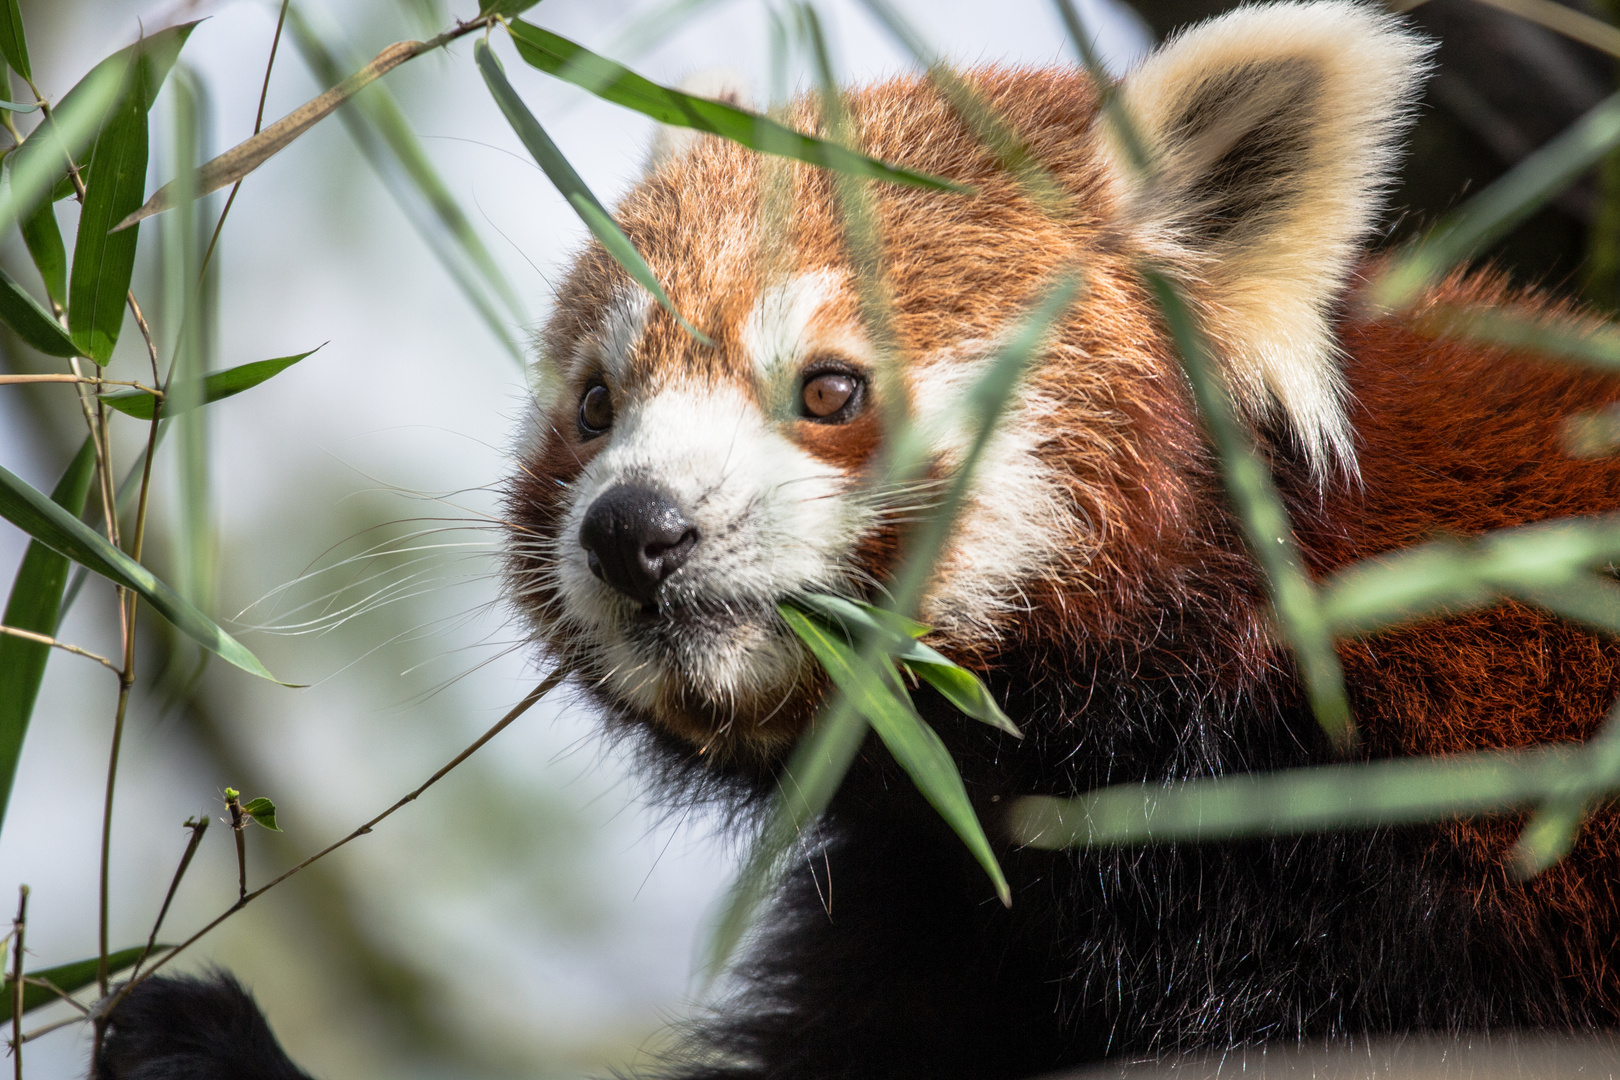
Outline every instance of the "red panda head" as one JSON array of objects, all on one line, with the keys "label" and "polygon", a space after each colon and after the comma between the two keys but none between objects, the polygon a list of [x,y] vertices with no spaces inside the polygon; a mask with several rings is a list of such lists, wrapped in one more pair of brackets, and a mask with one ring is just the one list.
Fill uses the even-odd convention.
[{"label": "red panda head", "polygon": [[[968,505],[921,605],[937,648],[962,661],[992,666],[1004,642],[1024,634],[1115,634],[1120,610],[1191,553],[1195,511],[1189,492],[1201,444],[1173,357],[1134,270],[1144,257],[1170,267],[1189,286],[1238,404],[1259,427],[1291,441],[1319,475],[1355,470],[1330,318],[1369,226],[1423,65],[1424,46],[1373,8],[1335,0],[1242,9],[1172,39],[1123,81],[1120,94],[1155,163],[1146,176],[1130,164],[1081,72],[980,69],[968,79],[1064,189],[1061,211],[1035,203],[926,81],[904,78],[852,93],[846,104],[868,154],[973,185],[969,196],[874,184],[870,188],[900,379],[881,387],[860,290],[832,177],[706,138],[661,159],[616,215],[681,311],[713,344],[690,336],[595,245],[578,258],[542,336],[533,415],[509,498],[511,590],[540,642],[619,710],[729,758],[772,759],[803,729],[822,691],[810,660],[775,613],[778,602],[807,591],[878,597],[912,517],[937,494],[937,483],[886,491],[872,481],[882,444],[882,393],[898,394],[931,442],[934,481],[951,474],[967,443],[952,408],[1049,280],[1077,266],[1085,284],[983,458]],[[789,122],[816,131],[817,109],[802,103]]]}]

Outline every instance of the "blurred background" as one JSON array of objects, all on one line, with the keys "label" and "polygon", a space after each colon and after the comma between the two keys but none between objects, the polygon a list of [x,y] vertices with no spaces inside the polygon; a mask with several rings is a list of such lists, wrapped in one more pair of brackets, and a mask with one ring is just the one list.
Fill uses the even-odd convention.
[{"label": "blurred background", "polygon": [[[521,351],[586,231],[523,150],[475,73],[470,38],[391,73],[384,84],[517,302],[470,271],[493,317],[480,314],[436,250],[459,250],[397,167],[374,168],[340,113],[247,178],[219,242],[211,368],[324,348],[266,384],[207,410],[212,612],[298,691],[257,681],[216,660],[205,668],[154,619],[141,622],[139,668],[115,807],[111,937],[115,948],[144,941],[185,843],[187,816],[216,817],[169,916],[162,938],[178,941],[235,900],[236,872],[230,831],[219,823],[225,786],[276,801],[283,833],[249,832],[249,884],[261,882],[364,821],[423,780],[531,689],[541,669],[500,603],[492,519],[526,396]],[[254,990],[292,1054],[318,1077],[596,1076],[643,1060],[698,1000],[693,965],[709,909],[731,876],[736,851],[711,821],[647,804],[628,762],[599,739],[591,713],[560,691],[416,804],[227,922],[177,967],[227,966]],[[94,955],[100,808],[117,680],[97,665],[56,652],[28,735],[0,847],[0,897],[32,886],[31,967]],[[204,158],[250,134],[277,13],[272,0],[22,0],[37,84],[55,99],[112,50],[176,21],[202,20],[153,110],[149,191],[172,177],[176,85],[199,100]],[[669,83],[718,64],[740,69],[762,101],[774,86],[810,86],[801,67],[772,76],[770,16],[758,0],[646,4],[617,0],[547,0],[527,17]],[[267,123],[326,88],[312,40],[346,73],[394,40],[426,37],[475,12],[474,0],[298,0],[269,84]],[[652,124],[526,67],[496,35],[510,79],[594,190],[609,206],[639,176]],[[1074,62],[1059,19],[1047,1],[918,0],[901,6],[953,59],[1045,65]],[[48,491],[84,434],[70,390],[57,386],[0,386],[0,463]],[[863,80],[914,66],[855,3],[821,4],[845,77]],[[181,542],[173,441],[160,452],[148,562],[169,577]],[[111,586],[89,579],[60,637],[109,656],[119,649]],[[1144,22],[1106,0],[1081,4],[1110,65],[1121,70],[1150,43]],[[43,1080],[84,1075],[88,1032],[78,1024],[27,1044],[27,1076]],[[151,315],[161,311],[160,228],[145,224],[134,289]],[[140,340],[128,319],[109,378],[145,377]],[[0,243],[0,262],[31,289],[38,281],[15,230]],[[8,583],[25,545],[18,530],[0,524],[0,577]],[[8,338],[0,372],[58,370]],[[116,460],[133,462],[145,425],[124,421]],[[78,210],[70,199],[57,207],[70,246]]]},{"label": "blurred background", "polygon": [[[542,670],[500,603],[493,519],[526,394],[522,354],[585,230],[529,159],[482,86],[465,40],[400,68],[361,102],[376,120],[394,100],[423,157],[406,169],[359,112],[332,117],[247,179],[219,243],[207,361],[212,369],[323,348],[265,385],[207,410],[206,529],[179,520],[173,447],[160,456],[149,562],[163,575],[202,559],[210,609],[298,691],[276,687],[199,658],[152,619],[140,626],[140,673],[124,750],[114,835],[112,945],[143,942],[186,840],[186,817],[219,813],[225,786],[276,801],[283,833],[249,832],[250,884],[263,881],[359,824],[421,781],[523,696]],[[416,804],[231,920],[177,966],[226,965],[254,989],[293,1055],[321,1077],[563,1077],[632,1068],[665,1043],[664,1027],[702,1005],[692,965],[710,909],[732,874],[736,850],[712,820],[648,804],[628,760],[597,737],[593,715],[560,691]],[[1410,235],[1567,125],[1614,88],[1611,59],[1497,7],[1470,0],[1430,0],[1409,15],[1442,43],[1384,242]],[[37,967],[94,954],[101,795],[117,683],[99,666],[56,653],[28,736],[0,847],[0,903],[23,881],[34,889],[28,940]],[[272,0],[22,0],[38,84],[55,99],[112,50],[174,22],[202,18],[154,111],[150,189],[172,177],[176,86],[198,101],[203,158],[250,134],[277,12]],[[762,0],[546,0],[527,17],[668,83],[719,64],[741,70],[760,101],[810,82],[800,65],[775,65],[770,5]],[[265,120],[277,119],[395,40],[427,37],[474,11],[470,0],[300,0],[270,81]],[[1515,274],[1615,306],[1620,162],[1585,177],[1496,248],[1492,257]],[[636,180],[653,133],[650,122],[527,68],[495,34],[510,79],[593,189],[609,205]],[[1072,64],[1072,52],[1049,0],[911,0],[897,5],[956,63]],[[0,462],[48,491],[83,435],[67,388],[0,386]],[[1084,0],[1079,5],[1109,67],[1120,71],[1176,26],[1229,6],[1226,0]],[[163,938],[176,941],[232,903],[236,877],[229,830],[215,824],[175,902]],[[861,81],[914,67],[857,2],[820,3],[844,78]],[[91,579],[61,637],[107,655],[118,649],[111,588]],[[88,1034],[76,1025],[28,1044],[27,1073],[38,1080],[83,1076]],[[151,312],[163,309],[157,228],[148,223],[134,289]],[[3,338],[0,372],[57,370],[14,339]],[[16,232],[0,240],[0,263],[32,289],[37,281]],[[127,320],[112,378],[145,372],[138,337]],[[0,579],[8,581],[25,547],[18,530],[0,525]],[[117,460],[132,462],[143,425],[124,422]],[[68,200],[58,215],[70,239],[77,208]],[[423,197],[428,170],[442,178],[442,193]]]}]

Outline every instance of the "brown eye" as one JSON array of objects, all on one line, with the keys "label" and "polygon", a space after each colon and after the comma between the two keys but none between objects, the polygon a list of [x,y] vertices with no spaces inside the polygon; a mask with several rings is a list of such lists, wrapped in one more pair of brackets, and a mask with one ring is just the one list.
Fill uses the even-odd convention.
[{"label": "brown eye", "polygon": [[595,383],[587,388],[581,399],[578,416],[578,425],[581,437],[585,439],[591,439],[605,432],[611,426],[613,419],[613,407],[611,393],[606,386],[600,383]]},{"label": "brown eye", "polygon": [[805,381],[802,392],[802,415],[811,419],[836,422],[849,418],[859,407],[862,383],[857,375],[834,371],[814,375]]}]

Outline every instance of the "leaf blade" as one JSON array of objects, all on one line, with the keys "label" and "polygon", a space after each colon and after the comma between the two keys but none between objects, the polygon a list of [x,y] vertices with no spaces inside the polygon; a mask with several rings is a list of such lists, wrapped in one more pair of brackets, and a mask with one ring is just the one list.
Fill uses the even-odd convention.
[{"label": "leaf blade", "polygon": [[816,657],[840,691],[856,705],[926,799],[959,836],[992,881],[1003,905],[1011,905],[1011,892],[949,752],[936,732],[917,716],[890,661],[882,661],[887,671],[874,670],[852,647],[809,616],[786,604],[778,606],[783,618]]},{"label": "leaf blade", "polygon": [[[171,387],[170,395],[184,404],[167,403],[163,414],[166,419],[182,414],[190,409],[228,398],[259,385],[319,350],[324,344],[315,349],[289,356],[253,362],[210,374],[202,380],[200,396],[195,388],[181,385]],[[144,390],[130,390],[100,395],[100,399],[111,407],[137,419],[151,420],[155,413],[156,398]]]},{"label": "leaf blade", "polygon": [[144,191],[148,154],[148,128],[143,89],[145,64],[138,62],[113,112],[92,147],[90,159],[91,173],[80,216],[69,286],[69,329],[75,347],[101,367],[110,362],[121,329],[136,253],[137,229],[111,233],[113,226],[141,203]]},{"label": "leaf blade", "polygon": [[[48,662],[51,646],[0,634],[0,824],[4,820],[20,754]],[[37,539],[29,544],[17,571],[1,621],[4,625],[54,637],[69,571],[69,560]],[[94,444],[87,438],[50,494],[51,501],[76,517],[82,513],[95,472]]]},{"label": "leaf blade", "polygon": [[693,336],[706,343],[713,343],[681,315],[633,243],[622,231],[557,147],[506,79],[502,66],[486,42],[480,39],[474,46],[476,60],[487,86],[507,120],[542,170],[614,260]]},{"label": "leaf blade", "polygon": [[148,570],[5,468],[0,465],[0,514],[32,537],[104,577],[139,593],[151,606],[185,634],[236,667],[271,681],[279,682],[252,653]]},{"label": "leaf blade", "polygon": [[0,319],[24,341],[44,354],[61,357],[76,357],[83,354],[69,335],[51,315],[9,275],[0,269]]},{"label": "leaf blade", "polygon": [[31,67],[20,9],[19,0],[0,0],[0,54],[8,65],[26,79],[32,79]]},{"label": "leaf blade", "polygon": [[[94,983],[98,979],[99,957],[91,957],[86,959],[39,970],[27,971],[24,976],[23,1011],[27,1012],[60,1000],[59,996],[51,987],[32,985],[29,980],[46,980],[63,993],[72,993]],[[120,972],[134,966],[148,950],[142,945],[111,952],[107,957],[109,973]],[[12,992],[13,979],[7,977],[0,985],[0,1000],[7,1000]],[[152,952],[165,951],[174,947],[167,944],[153,945]]]},{"label": "leaf blade", "polygon": [[971,188],[937,176],[888,164],[835,143],[798,132],[764,115],[722,102],[691,95],[650,81],[627,68],[568,39],[519,19],[507,25],[520,56],[530,65],[580,87],[612,103],[637,111],[666,125],[688,128],[725,138],[749,148],[854,175],[940,191],[965,192]]},{"label": "leaf blade", "polygon": [[34,212],[20,219],[20,228],[31,258],[40,274],[48,296],[56,305],[65,308],[68,300],[67,281],[67,255],[52,201],[47,199],[41,202]]}]

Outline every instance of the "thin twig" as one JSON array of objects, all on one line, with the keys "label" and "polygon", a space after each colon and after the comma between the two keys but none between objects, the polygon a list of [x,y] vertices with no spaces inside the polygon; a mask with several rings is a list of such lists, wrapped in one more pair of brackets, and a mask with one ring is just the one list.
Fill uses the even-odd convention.
[{"label": "thin twig", "polygon": [[120,386],[134,388],[155,396],[161,396],[163,392],[136,381],[113,380],[92,376],[83,376],[65,373],[47,373],[45,374],[26,374],[0,375],[0,385],[44,383],[77,383],[96,386]]},{"label": "thin twig", "polygon": [[[253,131],[256,136],[261,131],[269,84],[290,0],[282,0],[269,56],[263,80]],[[240,189],[243,179],[238,179],[233,185],[212,234],[199,268],[198,277],[199,283],[203,280],[221,234],[225,222]]]},{"label": "thin twig", "polygon": [[116,674],[119,668],[106,658],[81,648],[58,640],[47,635],[15,627],[0,625],[0,634],[14,637],[53,647],[98,662]]},{"label": "thin twig", "polygon": [[26,1043],[67,1026],[84,1022],[86,1017],[79,1015],[74,1015],[36,1028],[22,1035],[21,1042]]},{"label": "thin twig", "polygon": [[84,1016],[88,1016],[89,1008],[75,999],[70,992],[64,990],[48,979],[41,977],[25,977],[25,984],[45,988],[78,1011]]},{"label": "thin twig", "polygon": [[561,683],[569,673],[567,669],[559,667],[481,736],[415,789],[382,812],[341,839],[307,858],[264,885],[242,897],[234,904],[176,947],[147,972],[128,981],[105,1008],[96,1007],[100,1019],[111,1015],[120,1003],[139,983],[152,976],[166,964],[247,905],[281,883],[356,839],[371,832],[375,826],[414,800],[471,756]]},{"label": "thin twig", "polygon": [[135,319],[136,323],[146,345],[152,370],[154,385],[164,381],[159,372],[159,360],[157,347],[145,317],[132,289],[127,291],[126,302]]},{"label": "thin twig", "polygon": [[148,940],[133,969],[132,978],[138,976],[142,965],[156,947],[156,940],[176,892],[207,830],[211,819],[206,813],[197,818],[187,820],[184,825],[191,833],[185,850],[174,874],[163,902],[151,929]]},{"label": "thin twig", "polygon": [[22,1033],[21,1029],[25,989],[24,972],[24,940],[26,925],[27,905],[30,889],[25,883],[19,887],[19,902],[17,914],[13,924],[13,939],[14,952],[12,984],[12,1043],[15,1074],[15,1080],[23,1080]]},{"label": "thin twig", "polygon": [[228,786],[225,790],[226,807],[230,815],[238,864],[239,878],[239,892],[238,903],[242,903],[247,895],[245,844],[244,826],[245,822],[238,791]]}]

